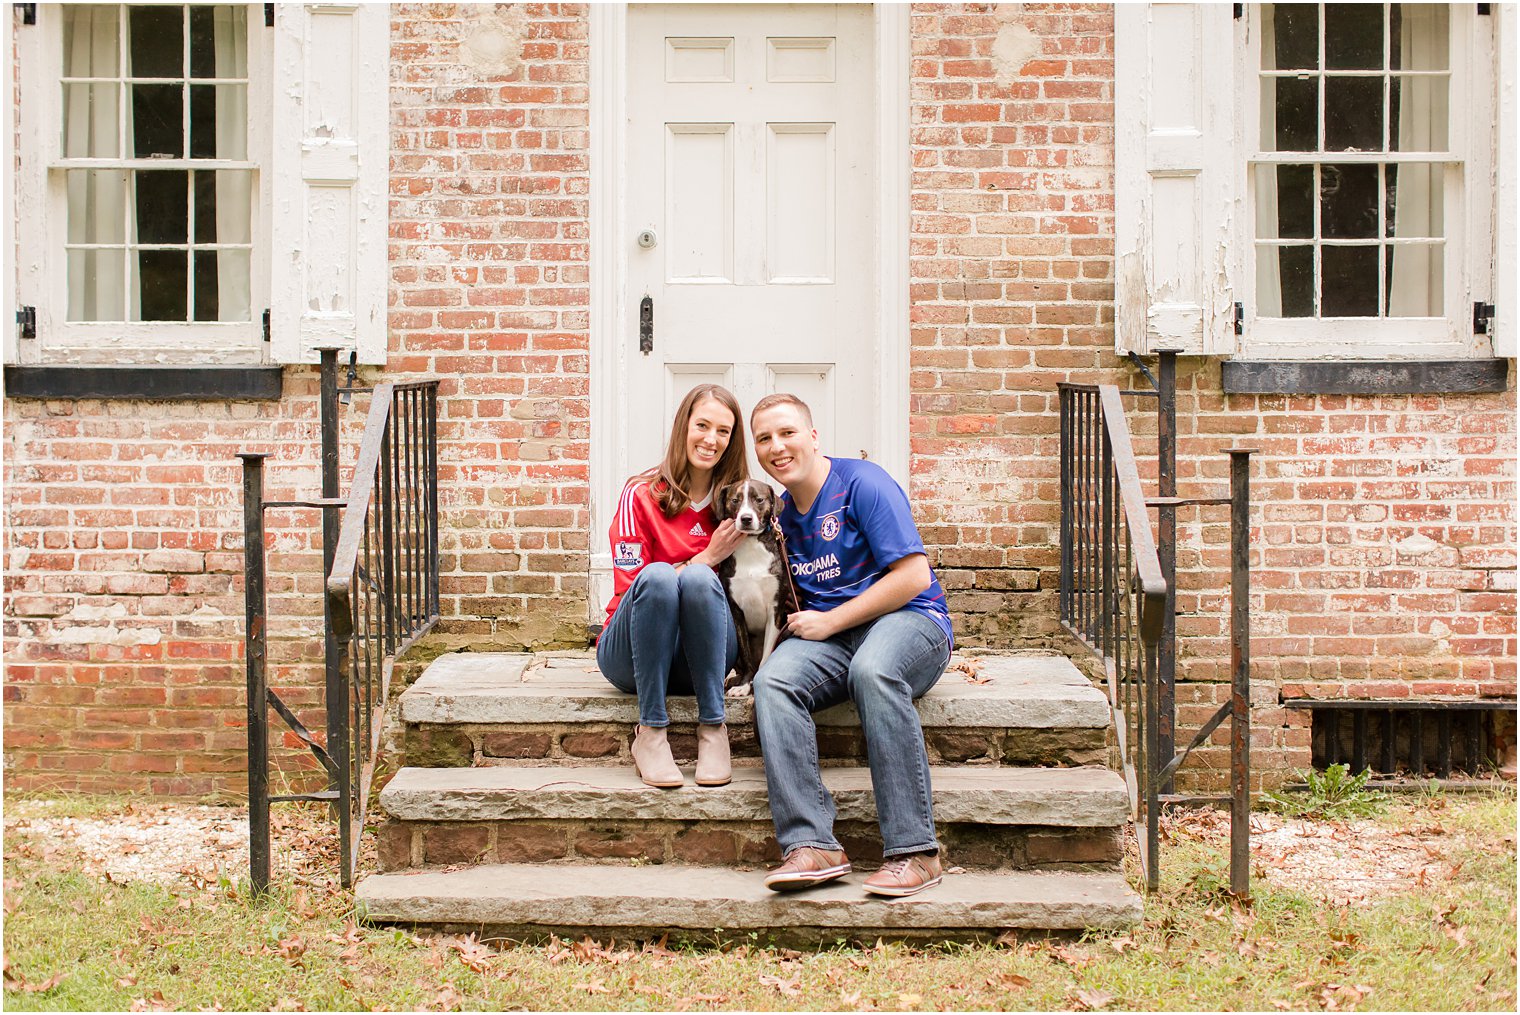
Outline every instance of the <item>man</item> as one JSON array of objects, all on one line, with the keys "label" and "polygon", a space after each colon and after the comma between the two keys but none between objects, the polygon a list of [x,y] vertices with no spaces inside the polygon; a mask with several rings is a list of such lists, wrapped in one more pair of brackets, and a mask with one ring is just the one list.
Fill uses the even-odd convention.
[{"label": "man", "polygon": [[785,860],[765,878],[769,889],[784,891],[812,887],[845,876],[852,866],[833,834],[834,802],[822,782],[812,713],[848,699],[856,703],[866,743],[886,862],[864,885],[867,892],[889,896],[909,896],[941,882],[941,868],[933,820],[928,759],[914,701],[936,683],[947,665],[953,639],[943,591],[931,570],[904,492],[886,472],[870,461],[820,456],[809,407],[794,395],[776,394],[763,398],[752,411],[751,426],[759,463],[784,488],[780,521],[800,608],[787,622],[788,639],[779,644],[754,679],[755,708],[775,829]]}]

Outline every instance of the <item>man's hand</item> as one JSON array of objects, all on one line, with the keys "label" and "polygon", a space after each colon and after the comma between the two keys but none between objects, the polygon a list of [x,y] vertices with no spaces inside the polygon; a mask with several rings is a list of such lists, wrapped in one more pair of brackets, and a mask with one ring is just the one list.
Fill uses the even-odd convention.
[{"label": "man's hand", "polygon": [[689,563],[700,563],[716,569],[719,564],[731,556],[746,536],[737,530],[735,523],[732,519],[725,519],[718,525],[707,548],[690,559]]},{"label": "man's hand", "polygon": [[826,612],[805,610],[788,615],[787,631],[794,636],[811,641],[825,641],[839,632],[830,615],[831,611]]}]

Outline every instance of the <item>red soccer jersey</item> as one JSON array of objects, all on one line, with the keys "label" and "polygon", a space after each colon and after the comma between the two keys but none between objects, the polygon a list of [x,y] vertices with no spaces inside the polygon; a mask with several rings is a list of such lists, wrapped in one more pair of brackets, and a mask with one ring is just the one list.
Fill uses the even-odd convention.
[{"label": "red soccer jersey", "polygon": [[606,609],[606,621],[610,621],[623,595],[646,565],[652,563],[680,564],[706,549],[717,524],[709,498],[699,506],[691,505],[674,518],[667,518],[655,502],[649,481],[635,479],[626,484],[609,532],[614,570],[614,594]]}]

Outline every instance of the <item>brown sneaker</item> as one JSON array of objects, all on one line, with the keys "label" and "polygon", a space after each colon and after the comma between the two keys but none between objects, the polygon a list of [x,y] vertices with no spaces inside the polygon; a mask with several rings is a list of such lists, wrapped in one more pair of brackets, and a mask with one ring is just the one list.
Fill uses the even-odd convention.
[{"label": "brown sneaker", "polygon": [[851,872],[852,868],[843,850],[826,850],[809,846],[799,846],[789,852],[781,865],[766,875],[765,886],[776,891],[790,891],[808,888],[840,878]]},{"label": "brown sneaker", "polygon": [[912,854],[886,859],[882,867],[865,881],[863,887],[867,892],[879,895],[896,897],[909,896],[939,884],[942,879],[942,867],[937,854]]}]

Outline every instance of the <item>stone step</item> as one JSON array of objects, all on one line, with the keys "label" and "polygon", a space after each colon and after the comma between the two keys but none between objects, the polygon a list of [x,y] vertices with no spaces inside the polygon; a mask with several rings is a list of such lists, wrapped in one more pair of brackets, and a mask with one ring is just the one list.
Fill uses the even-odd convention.
[{"label": "stone step", "polygon": [[[455,653],[439,657],[400,698],[400,717],[405,727],[407,765],[426,767],[482,765],[599,765],[629,763],[628,741],[637,718],[636,699],[615,689],[598,673],[591,653]],[[917,702],[931,761],[937,764],[1054,765],[1105,765],[1109,710],[1105,697],[1064,656],[981,654],[955,658],[942,680]],[[866,757],[854,705],[846,703],[817,713],[820,755],[827,760],[858,764]],[[759,764],[751,698],[730,698],[727,715],[737,765]],[[679,761],[694,758],[695,700],[687,696],[669,699],[672,743]],[[958,667],[975,665],[974,679]]]},{"label": "stone step", "polygon": [[860,872],[834,884],[796,894],[767,891],[760,872],[675,865],[642,866],[517,864],[471,867],[461,870],[369,875],[356,887],[360,910],[368,920],[522,937],[554,933],[649,937],[669,933],[678,938],[759,932],[770,938],[818,943],[849,939],[984,936],[1010,929],[1069,932],[1133,927],[1141,918],[1141,900],[1121,875],[1057,872],[948,873],[942,884],[913,897],[889,900],[866,895],[860,887]]},{"label": "stone step", "polygon": [[[660,790],[643,785],[631,767],[404,768],[385,786],[380,803],[390,819],[380,829],[378,854],[381,870],[455,863],[540,861],[552,859],[680,861],[705,864],[765,863],[779,861],[762,770],[740,768],[729,786]],[[977,869],[1116,867],[1123,855],[1120,828],[1127,816],[1127,794],[1122,777],[1105,769],[1033,769],[958,766],[931,770],[938,835],[948,862]],[[836,833],[850,855],[864,860],[881,856],[881,845],[867,768],[825,768],[823,777],[837,805]]]}]

